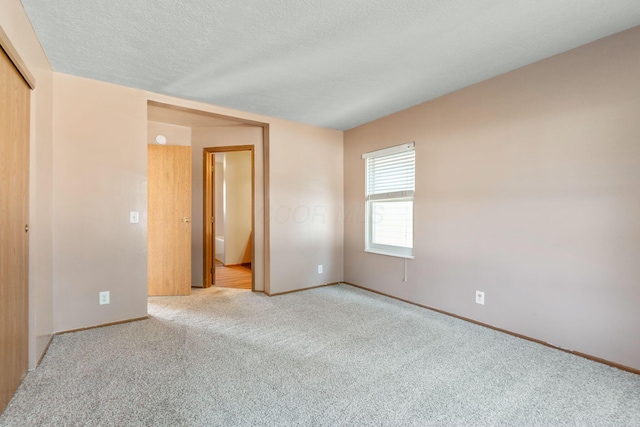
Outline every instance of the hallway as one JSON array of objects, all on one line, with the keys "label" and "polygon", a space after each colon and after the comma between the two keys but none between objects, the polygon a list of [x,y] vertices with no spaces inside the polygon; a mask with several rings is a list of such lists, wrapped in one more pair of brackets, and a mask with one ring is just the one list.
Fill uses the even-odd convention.
[{"label": "hallway", "polygon": [[215,287],[220,288],[231,288],[252,290],[252,273],[250,264],[246,264],[230,266],[224,266],[220,261],[216,260],[215,263]]}]

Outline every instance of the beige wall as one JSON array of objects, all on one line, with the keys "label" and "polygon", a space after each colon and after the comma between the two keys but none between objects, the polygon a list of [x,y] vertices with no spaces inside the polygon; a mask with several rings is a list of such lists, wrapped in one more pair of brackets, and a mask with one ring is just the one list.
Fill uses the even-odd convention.
[{"label": "beige wall", "polygon": [[251,194],[251,151],[238,151],[236,152],[229,152],[225,154],[224,178],[226,190],[225,205],[225,265],[234,265],[251,262],[251,250],[252,218],[251,211],[252,205]]},{"label": "beige wall", "polygon": [[30,171],[30,230],[29,243],[30,247],[29,286],[29,367],[33,368],[46,347],[53,332],[52,277],[52,190],[51,186],[52,168],[52,117],[53,73],[19,0],[2,0],[0,4],[0,25],[36,80],[36,87],[31,96],[32,112],[31,116]]},{"label": "beige wall", "polygon": [[[271,294],[342,281],[344,268],[342,210],[343,194],[343,136],[341,132],[295,124],[288,126],[271,126],[270,161],[270,185],[271,191],[269,204],[270,216]],[[317,265],[323,265],[324,274],[317,274]]]},{"label": "beige wall", "polygon": [[224,172],[225,192],[225,257],[224,261],[225,265],[241,264],[247,262],[251,262],[251,151],[233,151],[225,154]]},{"label": "beige wall", "polygon": [[[640,26],[346,132],[345,137],[345,280],[366,287],[638,369],[640,365],[639,317],[640,297],[640,78]],[[408,282],[403,282],[403,259],[364,253],[364,166],[361,153],[408,141],[416,141],[415,259],[408,262]],[[474,304],[474,290],[485,291],[485,305]]]},{"label": "beige wall", "polygon": [[[224,208],[223,210],[224,203],[223,194],[224,186],[223,188],[224,178],[224,153],[217,153],[215,156],[215,178],[214,176],[215,194],[215,236],[220,236],[224,237]],[[218,252],[217,247],[215,252]],[[222,258],[220,258],[221,262]]]},{"label": "beige wall", "polygon": [[147,126],[147,143],[157,145],[156,140],[156,136],[161,135],[165,136],[167,139],[166,145],[179,146],[191,146],[191,128],[189,127],[151,121],[148,121]]},{"label": "beige wall", "polygon": [[[54,211],[53,217],[54,235],[54,327],[57,332],[145,316],[147,312],[147,245],[146,222],[147,200],[147,113],[145,92],[56,73],[54,77],[54,130],[53,173]],[[99,291],[110,291],[111,304],[98,305]],[[140,211],[140,224],[129,224],[129,211]]]}]

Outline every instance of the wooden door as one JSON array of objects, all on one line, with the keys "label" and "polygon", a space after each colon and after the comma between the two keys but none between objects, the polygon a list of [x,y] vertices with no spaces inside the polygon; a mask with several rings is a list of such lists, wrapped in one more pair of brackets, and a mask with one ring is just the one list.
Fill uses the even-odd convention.
[{"label": "wooden door", "polygon": [[30,89],[2,48],[0,48],[0,296],[0,413],[4,410],[27,371],[28,365],[28,235],[27,230],[28,214],[29,139]]},{"label": "wooden door", "polygon": [[148,145],[148,296],[167,296],[190,295],[191,289],[191,147]]}]

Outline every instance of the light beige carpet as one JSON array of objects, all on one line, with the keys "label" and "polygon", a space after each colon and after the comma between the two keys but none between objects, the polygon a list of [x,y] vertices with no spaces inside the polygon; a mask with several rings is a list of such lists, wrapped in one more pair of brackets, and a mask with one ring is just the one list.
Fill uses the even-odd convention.
[{"label": "light beige carpet", "polygon": [[195,290],[191,297],[150,298],[150,320],[57,336],[38,370],[30,372],[0,420],[0,426],[186,426],[287,425],[321,426],[356,425],[552,426],[557,425],[601,426],[640,426],[640,377],[472,324],[345,285],[339,285],[271,298],[243,290],[225,289]]}]

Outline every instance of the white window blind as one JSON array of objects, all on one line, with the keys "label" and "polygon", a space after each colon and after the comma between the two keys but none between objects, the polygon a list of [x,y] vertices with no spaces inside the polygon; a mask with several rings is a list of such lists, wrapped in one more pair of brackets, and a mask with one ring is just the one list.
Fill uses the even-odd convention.
[{"label": "white window blind", "polygon": [[413,203],[415,188],[415,154],[414,143],[412,142],[362,155],[366,162],[366,206],[367,214],[365,251],[408,258],[413,258]]}]

